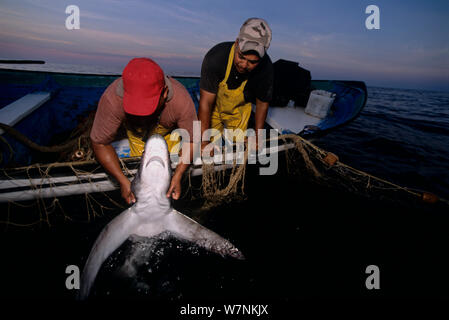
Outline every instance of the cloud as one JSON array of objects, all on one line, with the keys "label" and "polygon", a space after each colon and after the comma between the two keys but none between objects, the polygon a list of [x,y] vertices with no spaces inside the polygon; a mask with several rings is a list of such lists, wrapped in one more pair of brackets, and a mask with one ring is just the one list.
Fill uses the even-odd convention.
[{"label": "cloud", "polygon": [[86,18],[98,21],[98,20],[105,21],[112,21],[116,22],[118,20],[114,18],[113,17],[100,14],[89,11],[83,9],[82,11],[80,8],[80,15],[83,19]]},{"label": "cloud", "polygon": [[204,15],[200,15],[196,12],[187,9],[178,5],[167,3],[161,6],[152,4],[152,8],[158,11],[164,15],[172,18],[172,19],[184,21],[191,23],[198,24],[204,24],[205,20]]},{"label": "cloud", "polygon": [[21,18],[22,17],[26,17],[26,16],[23,12],[15,10],[12,10],[8,8],[4,7],[0,8],[0,16],[2,16],[2,20],[5,19],[14,17],[18,18],[17,17]]},{"label": "cloud", "polygon": [[51,43],[67,45],[73,45],[73,43],[69,41],[58,39],[54,39],[36,36],[33,35],[28,33],[9,31],[0,30],[0,36],[4,38],[2,42],[6,42],[4,41],[9,38],[10,41],[14,40],[15,41],[19,39],[29,40],[38,42],[41,45],[45,45],[45,43]]},{"label": "cloud", "polygon": [[362,36],[333,33],[325,34],[304,34],[298,33],[286,38],[280,37],[274,39],[269,52],[274,61],[280,58],[296,61],[303,67],[310,70],[314,78],[337,78],[346,79],[351,78],[366,81],[394,81],[399,82],[414,79],[418,82],[432,81],[434,82],[449,83],[449,50],[448,46],[426,48],[422,46],[412,47],[394,43],[389,46],[376,47],[376,43],[368,43],[366,38]]},{"label": "cloud", "polygon": [[305,58],[309,61],[326,59],[331,51],[322,49],[331,47],[336,40],[340,36],[334,33],[322,34],[314,33],[310,34],[298,33],[294,34],[294,33],[287,34],[281,33],[278,37],[274,38],[271,46],[271,50],[276,56],[283,57],[288,57],[291,59],[298,59]]}]

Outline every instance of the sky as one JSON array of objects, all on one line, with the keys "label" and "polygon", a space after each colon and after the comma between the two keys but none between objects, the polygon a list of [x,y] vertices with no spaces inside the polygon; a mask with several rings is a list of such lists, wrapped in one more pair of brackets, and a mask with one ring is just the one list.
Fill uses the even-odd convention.
[{"label": "sky", "polygon": [[[271,27],[273,35],[271,45],[268,52],[273,62],[281,58],[298,62],[303,67],[311,71],[312,79],[345,80],[360,80],[371,86],[449,91],[449,0],[314,0],[271,0],[247,1],[183,0],[174,1],[164,0],[53,0],[0,0],[0,59],[31,59],[44,60],[48,63],[77,64],[121,70],[132,57],[150,57],[160,64],[166,73],[173,75],[199,75],[203,57],[212,46],[224,41],[234,41],[243,22],[249,17],[260,17],[265,19]],[[66,26],[66,8],[70,5],[77,5],[80,11],[80,29],[68,30]],[[380,29],[366,29],[365,20],[370,16],[365,11],[368,5],[376,5],[379,9]]]}]

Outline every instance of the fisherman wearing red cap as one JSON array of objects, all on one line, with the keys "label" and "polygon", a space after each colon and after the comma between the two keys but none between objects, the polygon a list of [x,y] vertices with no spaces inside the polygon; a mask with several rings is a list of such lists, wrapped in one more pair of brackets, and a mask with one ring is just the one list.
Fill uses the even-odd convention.
[{"label": "fisherman wearing red cap", "polygon": [[[136,201],[135,197],[131,190],[131,184],[128,178],[122,172],[117,154],[111,144],[116,138],[122,128],[126,132],[130,145],[130,156],[140,156],[144,149],[144,144],[147,137],[152,134],[160,134],[165,137],[171,151],[173,146],[178,141],[169,141],[170,132],[177,128],[185,129],[190,135],[190,155],[193,156],[193,123],[197,118],[194,104],[186,88],[176,80],[165,75],[159,65],[149,58],[134,58],[127,65],[123,71],[122,76],[109,85],[103,94],[99,102],[90,136],[95,155],[100,164],[120,183],[121,194],[127,203],[132,203]],[[183,174],[188,167],[188,161],[181,160],[178,165],[172,178],[167,197],[179,198],[181,191],[181,179]]]}]

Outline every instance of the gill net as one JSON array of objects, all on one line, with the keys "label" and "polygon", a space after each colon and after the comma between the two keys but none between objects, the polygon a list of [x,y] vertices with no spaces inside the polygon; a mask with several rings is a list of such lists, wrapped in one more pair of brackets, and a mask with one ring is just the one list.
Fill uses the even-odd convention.
[{"label": "gill net", "polygon": [[[4,130],[7,134],[30,149],[41,153],[54,154],[58,155],[57,161],[63,162],[82,161],[94,160],[93,150],[90,143],[89,134],[96,114],[92,112],[80,122],[76,128],[71,132],[64,143],[52,146],[41,146],[32,141],[22,133],[10,126],[2,123],[0,123],[0,129]],[[11,161],[15,151],[4,137],[0,136],[2,147],[7,149],[9,156],[8,162],[3,159],[3,153],[0,153],[0,165]]]},{"label": "gill net", "polygon": [[[307,140],[295,134],[285,134],[274,138],[285,146],[285,167],[288,175],[293,175],[297,177],[324,187],[342,191],[370,199],[396,203],[409,206],[441,204],[445,206],[449,205],[449,201],[441,198],[429,192],[407,188],[357,169],[339,161],[338,156],[324,150]],[[248,157],[248,153],[246,150],[244,164],[234,165],[229,173],[215,170],[212,165],[203,165],[202,192],[205,201],[202,209],[207,210],[225,203],[244,199],[245,176]]]},{"label": "gill net", "polygon": [[[34,200],[20,201],[10,200],[6,203],[1,204],[4,209],[2,209],[3,216],[0,219],[0,224],[17,227],[30,227],[42,225],[52,226],[54,221],[75,222],[91,222],[96,218],[104,216],[108,212],[113,212],[125,209],[125,206],[115,196],[111,195],[107,192],[102,192],[101,195],[86,192],[76,195],[71,201],[66,201],[65,197],[38,197]],[[102,168],[98,165],[97,169],[87,172],[76,167],[81,163],[86,164],[87,162],[96,163],[95,161],[75,161],[77,162],[57,163],[46,165],[37,164],[30,166],[21,168],[17,168],[22,174],[27,175],[31,185],[35,192],[39,193],[43,187],[39,185],[33,186],[32,180],[35,180],[35,173],[37,169],[42,180],[46,179],[50,182],[53,177],[52,170],[61,167],[69,171],[80,181],[94,184],[95,182],[89,176],[94,172]],[[69,186],[69,183],[65,184],[55,182],[51,182],[44,188],[57,188],[65,185]],[[126,164],[121,167],[125,170]],[[30,171],[34,171],[31,177]]]},{"label": "gill net", "polygon": [[[74,178],[87,183],[95,183],[91,177],[94,172],[102,172],[102,168],[95,160],[89,137],[90,130],[96,113],[89,113],[69,135],[66,141],[61,144],[52,146],[40,146],[15,129],[7,125],[0,123],[0,127],[10,136],[36,152],[54,154],[58,161],[47,164],[36,163],[28,166],[1,169],[3,178],[7,180],[14,181],[19,176],[29,180],[29,185],[33,191],[37,193],[43,192],[41,184],[35,183],[36,179],[42,181],[49,181],[45,188],[55,188],[63,186],[69,186],[69,183],[52,182],[55,176],[54,171],[62,168],[66,174],[70,172]],[[67,222],[89,222],[103,215],[108,211],[114,211],[126,208],[115,197],[111,197],[107,192],[102,193],[101,199],[96,195],[86,192],[69,203],[57,197],[38,197],[34,200],[18,201],[12,199],[5,203],[0,204],[1,208],[0,224],[16,227],[32,227],[40,225],[52,226],[53,221],[60,220]],[[10,161],[14,154],[14,150],[5,138],[0,136],[3,149],[8,150]],[[120,159],[121,165],[123,170],[128,176],[132,176],[125,164],[126,160]],[[81,168],[90,165],[91,169],[87,172]],[[0,164],[6,159],[0,158]],[[131,158],[128,160],[137,160]]]},{"label": "gill net", "polygon": [[203,164],[202,169],[202,183],[201,187],[202,195],[205,200],[204,203],[200,209],[202,211],[207,211],[224,203],[228,203],[234,201],[239,201],[244,199],[244,192],[246,171],[248,155],[248,151],[245,150],[242,164],[237,164],[237,159],[234,159],[232,167],[229,173],[224,170],[215,170],[214,164]]}]

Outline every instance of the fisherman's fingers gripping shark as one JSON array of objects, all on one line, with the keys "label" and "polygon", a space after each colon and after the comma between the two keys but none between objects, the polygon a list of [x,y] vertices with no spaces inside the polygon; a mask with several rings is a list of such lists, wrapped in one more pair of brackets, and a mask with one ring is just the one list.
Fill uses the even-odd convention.
[{"label": "fisherman's fingers gripping shark", "polygon": [[103,262],[131,235],[136,235],[150,238],[167,230],[178,237],[192,242],[224,257],[228,256],[239,259],[244,259],[243,254],[231,243],[217,234],[177,211],[171,205],[170,199],[165,196],[169,187],[171,178],[171,165],[167,145],[163,137],[159,135],[153,135],[147,140],[138,171],[132,183],[132,189],[137,199],[136,203],[111,221],[102,231],[93,246],[88,258],[82,274],[81,285],[78,298],[83,300],[88,297],[97,274]]}]

